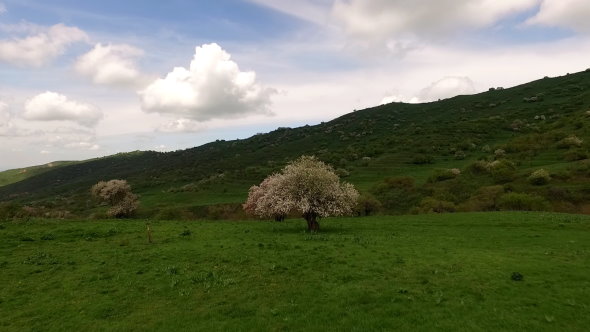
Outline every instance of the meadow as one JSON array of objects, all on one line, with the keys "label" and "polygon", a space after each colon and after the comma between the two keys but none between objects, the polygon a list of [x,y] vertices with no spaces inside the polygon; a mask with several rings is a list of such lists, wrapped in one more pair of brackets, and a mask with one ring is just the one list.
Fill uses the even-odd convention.
[{"label": "meadow", "polygon": [[[153,330],[309,331],[450,330],[454,331],[551,330],[585,331],[590,324],[590,220],[589,216],[535,212],[490,212],[426,215],[322,219],[322,232],[315,234],[306,233],[303,219],[291,219],[281,223],[256,221],[57,220],[33,219],[0,223],[0,331],[48,330],[52,331],[71,330],[108,331]],[[148,222],[152,229],[153,243],[148,243],[146,229]]]}]

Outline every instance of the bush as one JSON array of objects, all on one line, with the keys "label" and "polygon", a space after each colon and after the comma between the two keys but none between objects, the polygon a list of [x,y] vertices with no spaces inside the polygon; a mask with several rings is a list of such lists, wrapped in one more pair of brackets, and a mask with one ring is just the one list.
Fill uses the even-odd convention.
[{"label": "bush", "polygon": [[436,169],[433,174],[429,177],[427,181],[430,183],[439,182],[455,178],[456,177],[461,173],[458,169]]},{"label": "bush", "polygon": [[374,187],[371,191],[381,203],[383,208],[389,212],[396,213],[407,213],[411,207],[415,206],[421,200],[421,195],[415,186],[415,180],[411,177],[391,177],[385,179]]},{"label": "bush", "polygon": [[504,183],[512,181],[514,179],[516,167],[512,162],[505,159],[500,159],[495,161],[488,164],[488,170],[496,183]]},{"label": "bush", "polygon": [[551,178],[550,173],[543,169],[540,169],[535,171],[528,177],[529,184],[530,183],[534,185],[544,185],[548,183]]},{"label": "bush", "polygon": [[498,209],[498,200],[501,195],[504,194],[504,190],[503,186],[499,185],[489,186],[479,188],[468,200],[460,205],[459,210],[464,211],[493,211]]},{"label": "bush", "polygon": [[111,207],[107,212],[109,217],[122,218],[129,217],[135,213],[139,205],[138,197],[131,192],[131,188],[126,180],[110,180],[109,182],[101,181],[91,187],[91,194],[100,201],[108,203]]},{"label": "bush", "polygon": [[455,204],[452,202],[441,200],[431,197],[426,197],[421,201],[419,206],[415,208],[412,212],[417,213],[438,213],[451,212],[455,212],[456,210]]},{"label": "bush", "polygon": [[488,163],[482,160],[478,160],[474,162],[467,166],[467,171],[473,174],[484,174],[488,172]]},{"label": "bush", "polygon": [[423,154],[418,154],[413,157],[411,163],[419,165],[422,164],[431,164],[434,162],[434,158],[432,156]]},{"label": "bush", "polygon": [[367,193],[362,193],[357,200],[357,204],[355,208],[355,214],[358,216],[368,216],[373,215],[377,213],[381,210],[382,206],[381,202],[377,199],[371,194]]},{"label": "bush", "polygon": [[572,147],[579,147],[583,144],[583,140],[574,135],[570,135],[557,143],[557,147],[561,149],[564,149]]},{"label": "bush", "polygon": [[498,204],[501,210],[507,210],[530,211],[540,211],[547,210],[549,206],[548,202],[543,198],[539,196],[530,194],[522,193],[516,193],[507,193],[503,195],[499,198]]}]

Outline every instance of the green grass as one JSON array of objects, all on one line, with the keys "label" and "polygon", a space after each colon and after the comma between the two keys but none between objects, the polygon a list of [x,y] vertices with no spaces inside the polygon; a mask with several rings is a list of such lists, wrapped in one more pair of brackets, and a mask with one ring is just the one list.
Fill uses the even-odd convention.
[{"label": "green grass", "polygon": [[[519,330],[584,331],[590,324],[587,313],[590,305],[590,217],[564,214],[496,212],[486,213],[327,219],[321,221],[322,232],[316,235],[304,233],[304,220],[289,220],[284,223],[251,221],[229,222],[188,222],[168,221],[152,222],[154,243],[147,244],[145,220],[103,221],[34,220],[0,223],[0,331],[46,330],[101,330],[105,331],[140,330],[293,330],[302,331],[348,330],[355,331],[390,330],[459,330],[474,331]],[[510,280],[515,271],[525,276],[522,281]]]}]

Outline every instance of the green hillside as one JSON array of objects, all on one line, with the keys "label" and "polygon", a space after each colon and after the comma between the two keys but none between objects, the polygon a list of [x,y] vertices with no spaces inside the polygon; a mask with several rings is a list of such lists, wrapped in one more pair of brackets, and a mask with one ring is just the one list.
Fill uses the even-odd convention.
[{"label": "green hillside", "polygon": [[55,161],[47,164],[16,169],[13,169],[0,172],[0,186],[4,186],[10,184],[21,181],[28,178],[32,176],[38,175],[51,170],[58,167],[69,165],[77,163],[76,161]]},{"label": "green hillside", "polygon": [[[75,215],[100,214],[102,210],[90,200],[88,188],[100,180],[119,178],[127,179],[141,196],[140,216],[165,218],[228,217],[239,213],[238,203],[244,201],[249,187],[302,154],[314,155],[332,165],[343,178],[354,184],[366,195],[364,199],[388,213],[463,211],[508,209],[547,210],[580,213],[590,213],[590,163],[588,159],[590,138],[590,69],[583,72],[552,78],[545,78],[508,89],[499,88],[475,95],[457,97],[425,104],[394,103],[357,111],[319,125],[296,128],[283,128],[242,140],[214,142],[187,150],[164,153],[150,151],[121,154],[61,167],[0,187],[0,199],[42,211],[62,210]],[[548,174],[538,182],[530,177],[532,173],[542,169]]]}]

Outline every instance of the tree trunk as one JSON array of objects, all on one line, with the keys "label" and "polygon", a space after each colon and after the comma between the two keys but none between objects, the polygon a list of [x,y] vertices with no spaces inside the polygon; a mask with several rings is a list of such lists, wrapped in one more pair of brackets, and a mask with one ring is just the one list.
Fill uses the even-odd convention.
[{"label": "tree trunk", "polygon": [[303,216],[306,221],[307,221],[308,229],[309,232],[318,232],[319,230],[319,223],[317,220],[317,214],[313,213],[305,213]]}]

